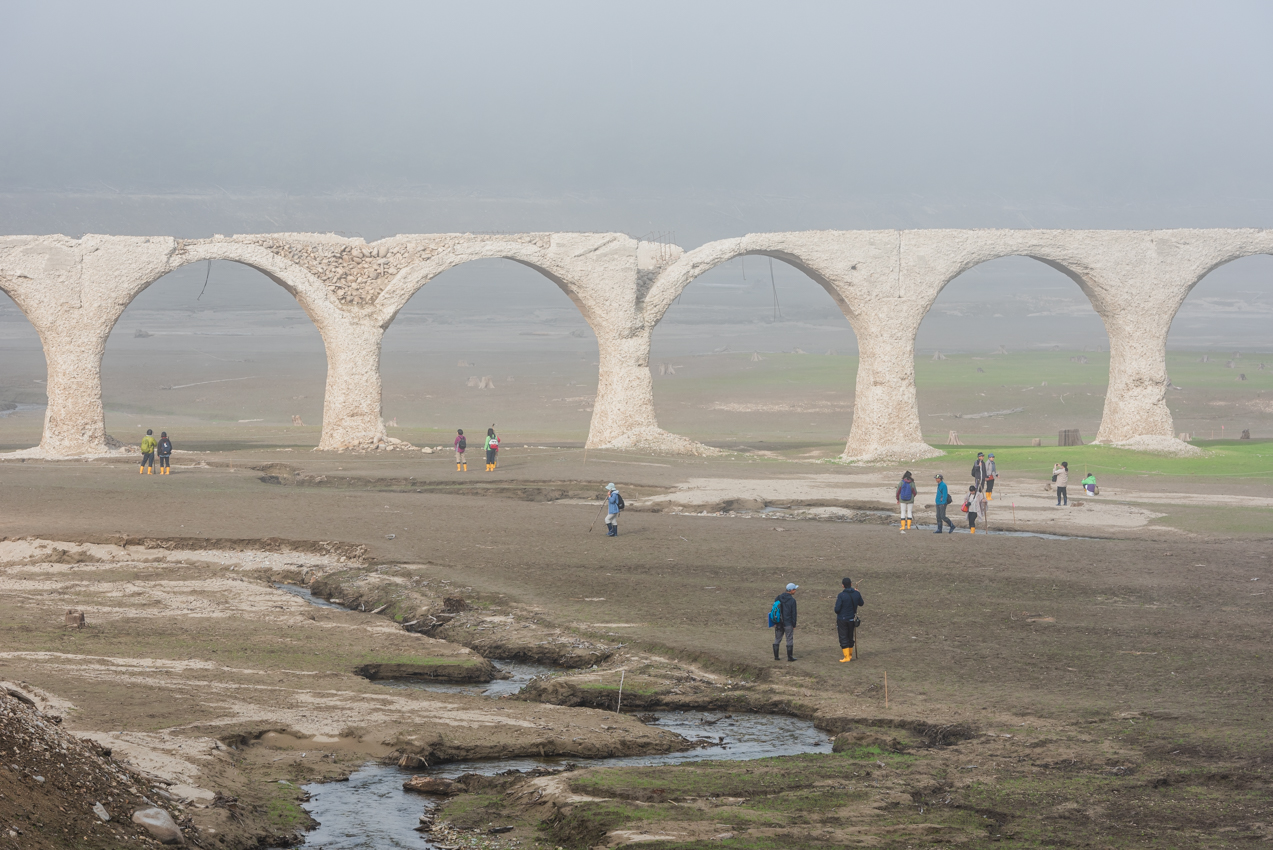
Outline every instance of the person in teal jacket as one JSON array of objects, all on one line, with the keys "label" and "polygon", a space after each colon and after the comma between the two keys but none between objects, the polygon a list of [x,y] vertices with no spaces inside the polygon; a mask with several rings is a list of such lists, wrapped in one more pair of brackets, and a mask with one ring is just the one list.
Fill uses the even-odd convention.
[{"label": "person in teal jacket", "polygon": [[937,519],[937,527],[934,533],[941,534],[943,530],[943,522],[949,527],[949,533],[954,533],[955,527],[953,523],[947,516],[947,508],[951,501],[947,485],[944,481],[943,477],[940,473],[934,476],[937,483],[937,490],[935,502]]}]

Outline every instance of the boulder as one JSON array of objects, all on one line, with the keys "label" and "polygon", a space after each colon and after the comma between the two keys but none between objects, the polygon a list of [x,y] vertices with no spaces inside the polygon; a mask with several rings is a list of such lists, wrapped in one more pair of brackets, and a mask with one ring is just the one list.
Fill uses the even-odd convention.
[{"label": "boulder", "polygon": [[166,810],[156,807],[137,810],[132,817],[132,822],[144,827],[156,841],[168,845],[183,844],[184,840],[181,831]]},{"label": "boulder", "polygon": [[413,792],[446,796],[454,795],[460,792],[461,786],[449,779],[425,775],[419,775],[409,778],[403,785],[404,790]]}]

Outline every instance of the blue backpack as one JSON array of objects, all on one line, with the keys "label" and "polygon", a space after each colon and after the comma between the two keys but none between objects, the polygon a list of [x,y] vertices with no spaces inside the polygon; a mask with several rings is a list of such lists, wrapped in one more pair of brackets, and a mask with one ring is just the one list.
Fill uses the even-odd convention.
[{"label": "blue backpack", "polygon": [[910,481],[903,479],[900,485],[899,492],[900,499],[903,501],[911,501],[914,497],[914,492],[913,487]]},{"label": "blue backpack", "polygon": [[776,598],[768,615],[768,627],[775,627],[780,625],[782,620],[781,609],[781,601]]}]

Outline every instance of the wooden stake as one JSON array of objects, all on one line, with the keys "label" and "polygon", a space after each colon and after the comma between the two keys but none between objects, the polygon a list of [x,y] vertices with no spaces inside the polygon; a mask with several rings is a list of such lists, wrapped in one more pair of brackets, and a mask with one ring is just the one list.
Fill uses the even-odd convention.
[{"label": "wooden stake", "polygon": [[1014,528],[1017,522],[1015,512],[1015,504],[1013,501],[1012,506],[1013,517],[1014,523]]},{"label": "wooden stake", "polygon": [[626,671],[621,671],[621,680],[618,697],[616,708],[616,714],[620,711],[622,697],[622,693],[625,674],[626,676]]},{"label": "wooden stake", "polygon": [[885,670],[884,675],[884,686],[885,704],[886,710],[889,706],[888,683],[887,677],[887,673]]}]

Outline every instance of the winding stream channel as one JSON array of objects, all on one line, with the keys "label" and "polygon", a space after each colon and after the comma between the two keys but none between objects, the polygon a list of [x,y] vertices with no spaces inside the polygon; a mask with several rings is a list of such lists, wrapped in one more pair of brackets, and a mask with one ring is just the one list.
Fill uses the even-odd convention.
[{"label": "winding stream channel", "polygon": [[[657,712],[656,726],[677,733],[696,746],[694,750],[665,754],[587,759],[528,758],[486,759],[449,763],[424,771],[412,771],[372,761],[343,781],[304,785],[311,798],[303,806],[319,824],[299,847],[321,850],[379,850],[385,848],[436,849],[439,845],[415,830],[423,813],[437,805],[434,798],[402,790],[404,781],[418,772],[452,779],[467,773],[490,775],[512,770],[527,771],[536,768],[561,768],[568,764],[589,767],[647,766],[714,760],[746,760],[777,756],[831,752],[832,739],[809,721],[780,715],[690,711]],[[441,683],[422,680],[383,680],[384,686],[478,695],[494,698],[517,693],[536,676],[557,672],[559,668],[494,659],[496,666],[511,677],[480,684]],[[276,583],[277,589],[297,595],[314,605],[349,610],[343,606],[314,597],[307,588]]]},{"label": "winding stream channel", "polygon": [[[719,712],[665,712],[658,715],[657,725],[697,742],[709,738],[713,743],[691,751],[658,755],[584,759],[510,758],[449,763],[425,772],[450,779],[466,773],[495,774],[510,770],[528,770],[538,767],[560,768],[569,763],[587,767],[666,765],[709,760],[743,760],[807,753],[830,753],[832,743],[829,735],[814,728],[812,722],[778,715],[739,714],[731,715]],[[303,806],[320,824],[300,846],[325,850],[371,850],[375,848],[408,848],[426,850],[438,847],[422,834],[414,832],[421,814],[436,804],[433,798],[403,791],[402,784],[414,772],[372,762],[354,773],[348,781],[305,785],[312,798]]]}]

